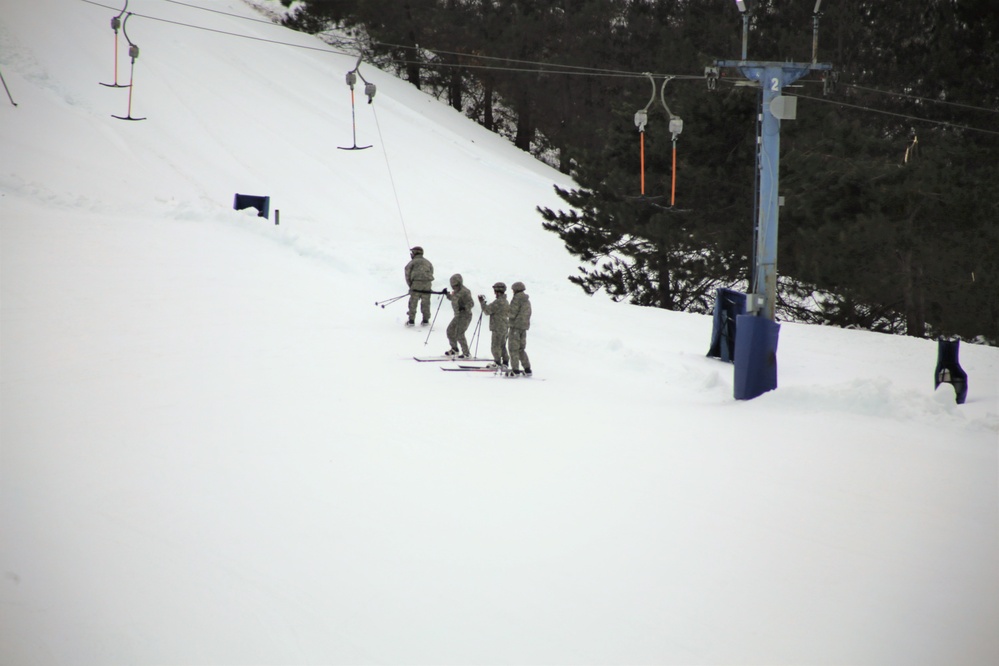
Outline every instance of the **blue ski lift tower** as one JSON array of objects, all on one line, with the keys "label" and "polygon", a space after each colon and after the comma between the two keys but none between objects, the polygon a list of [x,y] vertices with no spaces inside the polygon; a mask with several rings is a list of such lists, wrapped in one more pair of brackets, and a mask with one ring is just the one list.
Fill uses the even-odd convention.
[{"label": "blue ski lift tower", "polygon": [[721,68],[734,69],[761,90],[759,120],[760,126],[757,150],[757,185],[758,207],[754,231],[754,267],[747,296],[747,315],[738,317],[735,356],[735,399],[750,399],[777,387],[776,350],[779,325],[774,322],[777,287],[777,243],[780,199],[778,187],[780,152],[780,121],[796,119],[796,97],[783,95],[783,89],[813,71],[829,71],[833,67],[829,64],[816,62],[821,0],[816,2],[813,12],[813,58],[811,63],[753,61],[746,59],[749,28],[749,13],[744,0],[735,0],[743,21],[741,60],[716,60],[714,71],[709,71],[709,87],[713,87],[711,79]]}]

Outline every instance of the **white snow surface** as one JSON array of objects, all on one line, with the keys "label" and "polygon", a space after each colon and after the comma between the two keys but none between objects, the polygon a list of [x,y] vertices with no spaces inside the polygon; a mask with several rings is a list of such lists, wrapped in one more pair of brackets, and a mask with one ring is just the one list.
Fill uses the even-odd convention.
[{"label": "white snow surface", "polygon": [[[571,181],[391,74],[362,63],[361,73],[379,88],[372,105],[357,89],[356,133],[363,151],[337,150],[352,143],[350,94],[343,77],[356,63],[314,38],[265,23],[256,8],[238,0],[131,0],[127,36],[142,49],[134,67],[132,113],[148,120],[124,123],[129,91],[97,85],[114,79],[112,18],[123,3],[70,0],[4,1],[0,17],[0,68],[17,107],[0,98],[0,443],[0,663],[12,664],[999,664],[999,349],[964,343],[960,357],[971,387],[966,405],[956,405],[952,386],[933,387],[936,341],[784,323],[779,337],[779,388],[752,401],[733,400],[733,366],[706,357],[711,317],[642,308],[587,295],[566,280],[578,263],[542,225],[535,206],[565,207],[552,190]],[[515,381],[478,373],[447,373],[411,357],[445,350],[446,303],[432,331],[405,328],[405,299],[383,309],[373,303],[405,292],[402,269],[412,244],[425,246],[440,288],[457,272],[477,295],[497,280],[525,282],[535,310],[527,347],[537,378]],[[236,192],[271,196],[272,220],[231,209]],[[118,81],[130,79],[127,45],[120,34]]]}]

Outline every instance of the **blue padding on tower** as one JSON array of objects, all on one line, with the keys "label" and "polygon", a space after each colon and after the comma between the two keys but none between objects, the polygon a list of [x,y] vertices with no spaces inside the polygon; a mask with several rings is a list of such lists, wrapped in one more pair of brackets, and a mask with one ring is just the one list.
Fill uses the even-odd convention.
[{"label": "blue padding on tower", "polygon": [[738,336],[736,341],[734,379],[734,397],[738,400],[751,399],[777,387],[777,360],[776,355],[780,325],[766,318],[750,315],[742,315],[737,317]]},{"label": "blue padding on tower", "polygon": [[712,336],[708,356],[727,362],[732,362],[735,357],[736,334],[737,328],[737,317],[746,313],[747,295],[741,292],[725,288],[719,288],[716,293],[716,301],[714,307]]},{"label": "blue padding on tower", "polygon": [[959,340],[948,340],[941,338],[938,342],[938,359],[935,374],[935,389],[942,383],[951,383],[956,391],[956,404],[964,404],[967,396],[968,388],[967,374],[961,367],[959,361]]}]

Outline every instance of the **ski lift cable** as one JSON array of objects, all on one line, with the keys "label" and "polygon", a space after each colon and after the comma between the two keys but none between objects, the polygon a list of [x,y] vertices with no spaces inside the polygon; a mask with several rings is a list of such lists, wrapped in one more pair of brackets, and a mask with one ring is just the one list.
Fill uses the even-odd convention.
[{"label": "ski lift cable", "polygon": [[[502,67],[448,63],[434,63],[423,61],[389,59],[385,61],[394,64],[417,64],[427,67],[460,67],[468,69],[475,69],[555,75],[574,75],[636,78],[644,75],[636,72],[627,72],[615,73],[615,70],[589,70],[575,72],[564,69],[547,69]],[[132,12],[136,16],[150,20],[235,37],[272,44],[338,55],[352,55],[339,49],[318,47],[236,33],[154,16]],[[915,116],[900,114],[869,107],[798,95],[822,102],[837,103],[852,108],[885,114],[905,117],[916,121],[933,123],[989,134],[999,134],[999,132],[966,125],[959,125]],[[703,75],[681,75],[671,75],[675,80],[703,81]],[[87,4],[113,10],[118,8],[93,0],[78,0]],[[990,108],[962,105],[972,109],[993,112]],[[569,67],[548,63],[537,63],[546,67]],[[899,95],[899,93],[879,91],[884,94]],[[480,59],[486,57],[462,54]],[[938,100],[930,100],[939,103],[948,103]],[[732,81],[722,80],[728,84]],[[509,59],[502,59],[511,62],[515,62]],[[526,63],[531,61],[516,61]],[[849,86],[853,84],[843,84]]]},{"label": "ski lift cable", "polygon": [[412,247],[409,239],[408,232],[398,192],[385,143],[377,114],[376,107],[372,104],[372,113],[374,117],[379,139],[387,169],[399,218],[406,244],[407,249]]},{"label": "ski lift cable", "polygon": [[[630,70],[609,69],[575,65],[568,65],[550,62],[519,59],[501,56],[493,56],[435,49],[431,47],[425,47],[397,44],[388,42],[372,41],[371,45],[417,51],[429,51],[434,54],[449,55],[477,60],[496,61],[521,65],[531,65],[549,68],[559,68],[567,71],[561,73],[571,73],[576,70],[581,73],[614,76],[640,77],[647,76],[647,72],[640,73]],[[457,63],[423,63],[430,65],[452,66],[459,67],[480,67],[490,69],[494,68],[487,66],[479,66]],[[401,63],[416,62],[403,59],[396,61]],[[690,78],[703,79],[703,76],[693,76]],[[506,69],[497,66],[495,69]],[[532,69],[526,71],[536,71]]]},{"label": "ski lift cable", "polygon": [[[547,69],[541,69],[534,67],[501,67],[486,65],[443,63],[401,59],[388,59],[384,61],[394,64],[418,64],[425,67],[458,67],[468,69],[474,69],[541,74],[553,74],[633,78],[642,77],[642,73],[623,70],[606,70],[533,61],[518,60],[496,57],[494,59],[515,63],[534,64]],[[349,52],[333,48],[316,47],[279,40],[248,35],[150,15],[132,12],[136,16],[146,19],[218,34],[278,45],[340,55],[354,55]],[[115,8],[94,0],[78,0],[87,4],[114,10]],[[676,79],[703,80],[703,75],[673,75]],[[494,57],[455,54],[480,59],[489,59]],[[388,44],[377,42],[380,46]],[[270,25],[278,25],[272,23],[266,22]]]},{"label": "ski lift cable", "polygon": [[[500,56],[475,55],[467,53],[429,48],[428,50],[435,54],[447,55],[473,58],[477,60],[487,60],[561,68],[568,70],[575,70],[612,75],[618,75],[634,77],[639,75],[632,71],[599,68],[524,60]],[[191,8],[244,20],[272,25],[281,25],[271,21],[238,15],[195,5],[177,0],[160,0],[165,2]],[[424,48],[419,46],[396,44],[391,42],[371,41],[371,45],[418,51]],[[348,39],[356,44],[361,42],[357,39]],[[700,75],[691,78],[701,79]]]},{"label": "ski lift cable", "polygon": [[[584,74],[631,77],[637,77],[645,75],[629,70],[609,69],[518,59],[501,56],[492,56],[454,51],[441,50],[430,47],[426,49],[435,54],[448,55],[482,60],[542,66],[555,69],[546,69],[543,73],[570,73],[574,70]],[[244,16],[175,0],[159,0],[164,2],[247,21],[282,27],[286,26],[270,20]],[[419,51],[425,47],[397,44],[389,42],[371,41],[371,45]],[[474,67],[476,66],[451,63],[421,63],[427,66],[445,66]],[[699,81],[704,76],[696,75],[674,75],[674,78],[688,78]],[[537,71],[533,69],[509,68],[510,71]],[[349,38],[344,41],[358,43],[362,40]],[[403,60],[390,60],[390,62],[406,63],[411,61]],[[509,69],[485,67],[489,69]],[[103,6],[95,2],[88,3]],[[233,35],[248,37],[243,35]]]},{"label": "ski lift cable", "polygon": [[794,93],[785,93],[796,97],[819,102],[832,104],[854,109],[862,110],[906,119],[914,121],[939,125],[955,129],[978,132],[993,135],[999,136],[999,131],[991,130],[944,121],[936,120],[895,112],[888,111],[845,102],[837,100],[833,100]]},{"label": "ski lift cable", "polygon": [[971,110],[981,111],[991,113],[999,113],[999,109],[987,108],[955,102],[924,97],[867,87],[854,84],[841,84],[852,89],[858,90],[886,95],[899,97],[907,99],[951,106]]},{"label": "ski lift cable", "polygon": [[[159,17],[135,12],[130,13],[141,18],[173,25],[200,30],[213,33],[267,43],[339,55],[353,55],[349,52],[328,48],[316,47],[237,33]],[[110,9],[114,8],[92,0],[78,0],[87,4]]]},{"label": "ski lift cable", "polygon": [[[813,101],[841,106],[848,108],[908,119],[913,121],[939,125],[967,131],[978,132],[993,135],[999,135],[999,131],[981,128],[969,125],[965,125],[900,113],[847,102],[786,91],[784,94]],[[738,86],[743,82],[727,80],[725,82]],[[990,110],[983,107],[971,107],[978,110]],[[848,86],[852,84],[844,84]]]},{"label": "ski lift cable", "polygon": [[238,19],[254,22],[283,27],[280,23],[276,23],[271,20],[255,18],[209,8],[175,0],[161,0],[159,1],[199,10]]},{"label": "ski lift cable", "polygon": [[[619,72],[589,68],[577,71],[573,71],[566,69],[552,69],[551,67],[561,68],[566,66],[543,63],[538,63],[543,67],[505,67],[490,65],[483,65],[425,61],[426,60],[390,59],[380,61],[397,65],[417,65],[428,68],[458,68],[462,69],[545,75],[583,76],[610,78],[642,78],[645,74],[636,72]],[[668,75],[678,79],[697,81],[703,81],[703,75]]]}]

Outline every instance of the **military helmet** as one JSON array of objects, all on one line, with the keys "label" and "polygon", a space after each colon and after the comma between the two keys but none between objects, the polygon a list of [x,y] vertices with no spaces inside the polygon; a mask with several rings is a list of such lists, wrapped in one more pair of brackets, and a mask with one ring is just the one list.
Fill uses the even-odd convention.
[{"label": "military helmet", "polygon": [[505,293],[506,289],[505,283],[501,282],[496,282],[492,287],[493,290],[498,292]]},{"label": "military helmet", "polygon": [[424,251],[422,247],[420,246],[415,246],[411,248],[411,254],[415,256],[416,255],[423,255]]},{"label": "military helmet", "polygon": [[518,281],[512,285],[512,289],[514,293],[526,291],[526,287],[523,282]]}]

